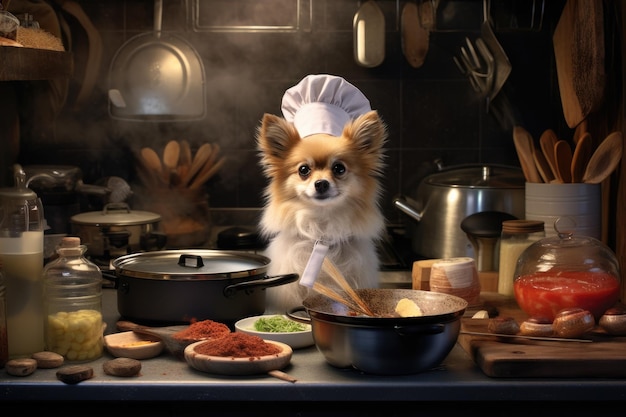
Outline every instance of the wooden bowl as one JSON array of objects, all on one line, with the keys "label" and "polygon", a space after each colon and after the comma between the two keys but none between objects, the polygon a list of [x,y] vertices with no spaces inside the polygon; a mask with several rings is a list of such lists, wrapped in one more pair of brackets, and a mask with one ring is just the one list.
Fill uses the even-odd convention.
[{"label": "wooden bowl", "polygon": [[249,375],[266,373],[270,371],[281,369],[287,366],[290,362],[293,351],[289,345],[279,342],[268,340],[264,340],[268,343],[273,344],[281,348],[280,353],[265,356],[253,357],[245,357],[241,358],[233,357],[210,356],[197,353],[194,348],[204,343],[209,343],[212,341],[202,341],[193,343],[186,347],[184,353],[185,359],[189,366],[200,371],[214,374],[229,375]]},{"label": "wooden bowl", "polygon": [[161,354],[164,348],[164,344],[159,340],[150,336],[136,333],[132,331],[125,331],[104,336],[104,342],[107,349],[113,356],[119,357],[123,357],[140,360],[155,357]]}]

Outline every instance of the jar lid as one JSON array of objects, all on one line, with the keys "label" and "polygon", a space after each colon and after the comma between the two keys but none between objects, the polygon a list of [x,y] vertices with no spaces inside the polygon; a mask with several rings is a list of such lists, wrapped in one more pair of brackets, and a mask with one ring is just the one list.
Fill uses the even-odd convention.
[{"label": "jar lid", "polygon": [[502,233],[510,233],[514,234],[519,233],[531,233],[540,232],[544,231],[544,222],[536,220],[507,220],[502,222]]}]

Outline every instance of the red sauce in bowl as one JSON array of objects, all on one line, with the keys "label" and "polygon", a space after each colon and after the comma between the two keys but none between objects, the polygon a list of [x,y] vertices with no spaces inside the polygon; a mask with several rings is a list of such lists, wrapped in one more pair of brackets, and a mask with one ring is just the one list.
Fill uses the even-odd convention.
[{"label": "red sauce in bowl", "polygon": [[597,320],[611,307],[618,301],[620,290],[619,280],[612,274],[604,272],[578,271],[556,271],[552,270],[547,272],[538,272],[518,277],[514,284],[514,294],[519,307],[530,316],[541,316],[553,320],[557,313],[564,308],[577,307],[590,311]]}]

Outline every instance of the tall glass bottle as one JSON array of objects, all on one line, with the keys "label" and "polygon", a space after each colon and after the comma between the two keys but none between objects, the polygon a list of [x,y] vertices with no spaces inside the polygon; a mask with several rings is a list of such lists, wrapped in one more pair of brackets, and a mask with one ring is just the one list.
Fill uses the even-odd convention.
[{"label": "tall glass bottle", "polygon": [[16,164],[14,168],[16,188],[0,188],[0,262],[5,279],[7,324],[8,352],[10,358],[26,357],[44,349],[42,282],[44,235],[44,220],[42,203],[36,194],[25,185],[25,173],[21,166]]},{"label": "tall glass bottle", "polygon": [[58,258],[46,264],[43,271],[44,289],[44,298],[46,350],[55,352],[64,356],[67,360],[80,362],[89,361],[99,358],[103,351],[102,286],[102,276],[101,271],[97,265],[84,257],[87,247],[80,244],[80,237],[64,237],[57,248]]}]

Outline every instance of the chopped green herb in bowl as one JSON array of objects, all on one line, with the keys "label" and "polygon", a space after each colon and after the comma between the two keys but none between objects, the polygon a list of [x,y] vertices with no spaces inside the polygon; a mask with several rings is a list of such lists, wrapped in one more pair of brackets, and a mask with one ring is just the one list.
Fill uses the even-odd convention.
[{"label": "chopped green herb in bowl", "polygon": [[254,322],[254,326],[255,330],[263,332],[273,332],[277,333],[305,331],[307,329],[305,325],[286,318],[278,315],[276,316],[266,317],[262,317],[258,319]]},{"label": "chopped green herb in bowl", "polygon": [[271,340],[281,342],[287,344],[295,349],[312,346],[314,343],[311,324],[307,323],[303,323],[292,319],[285,315],[273,314],[243,318],[235,323],[235,327],[236,331],[250,334],[258,336],[265,340]]}]

